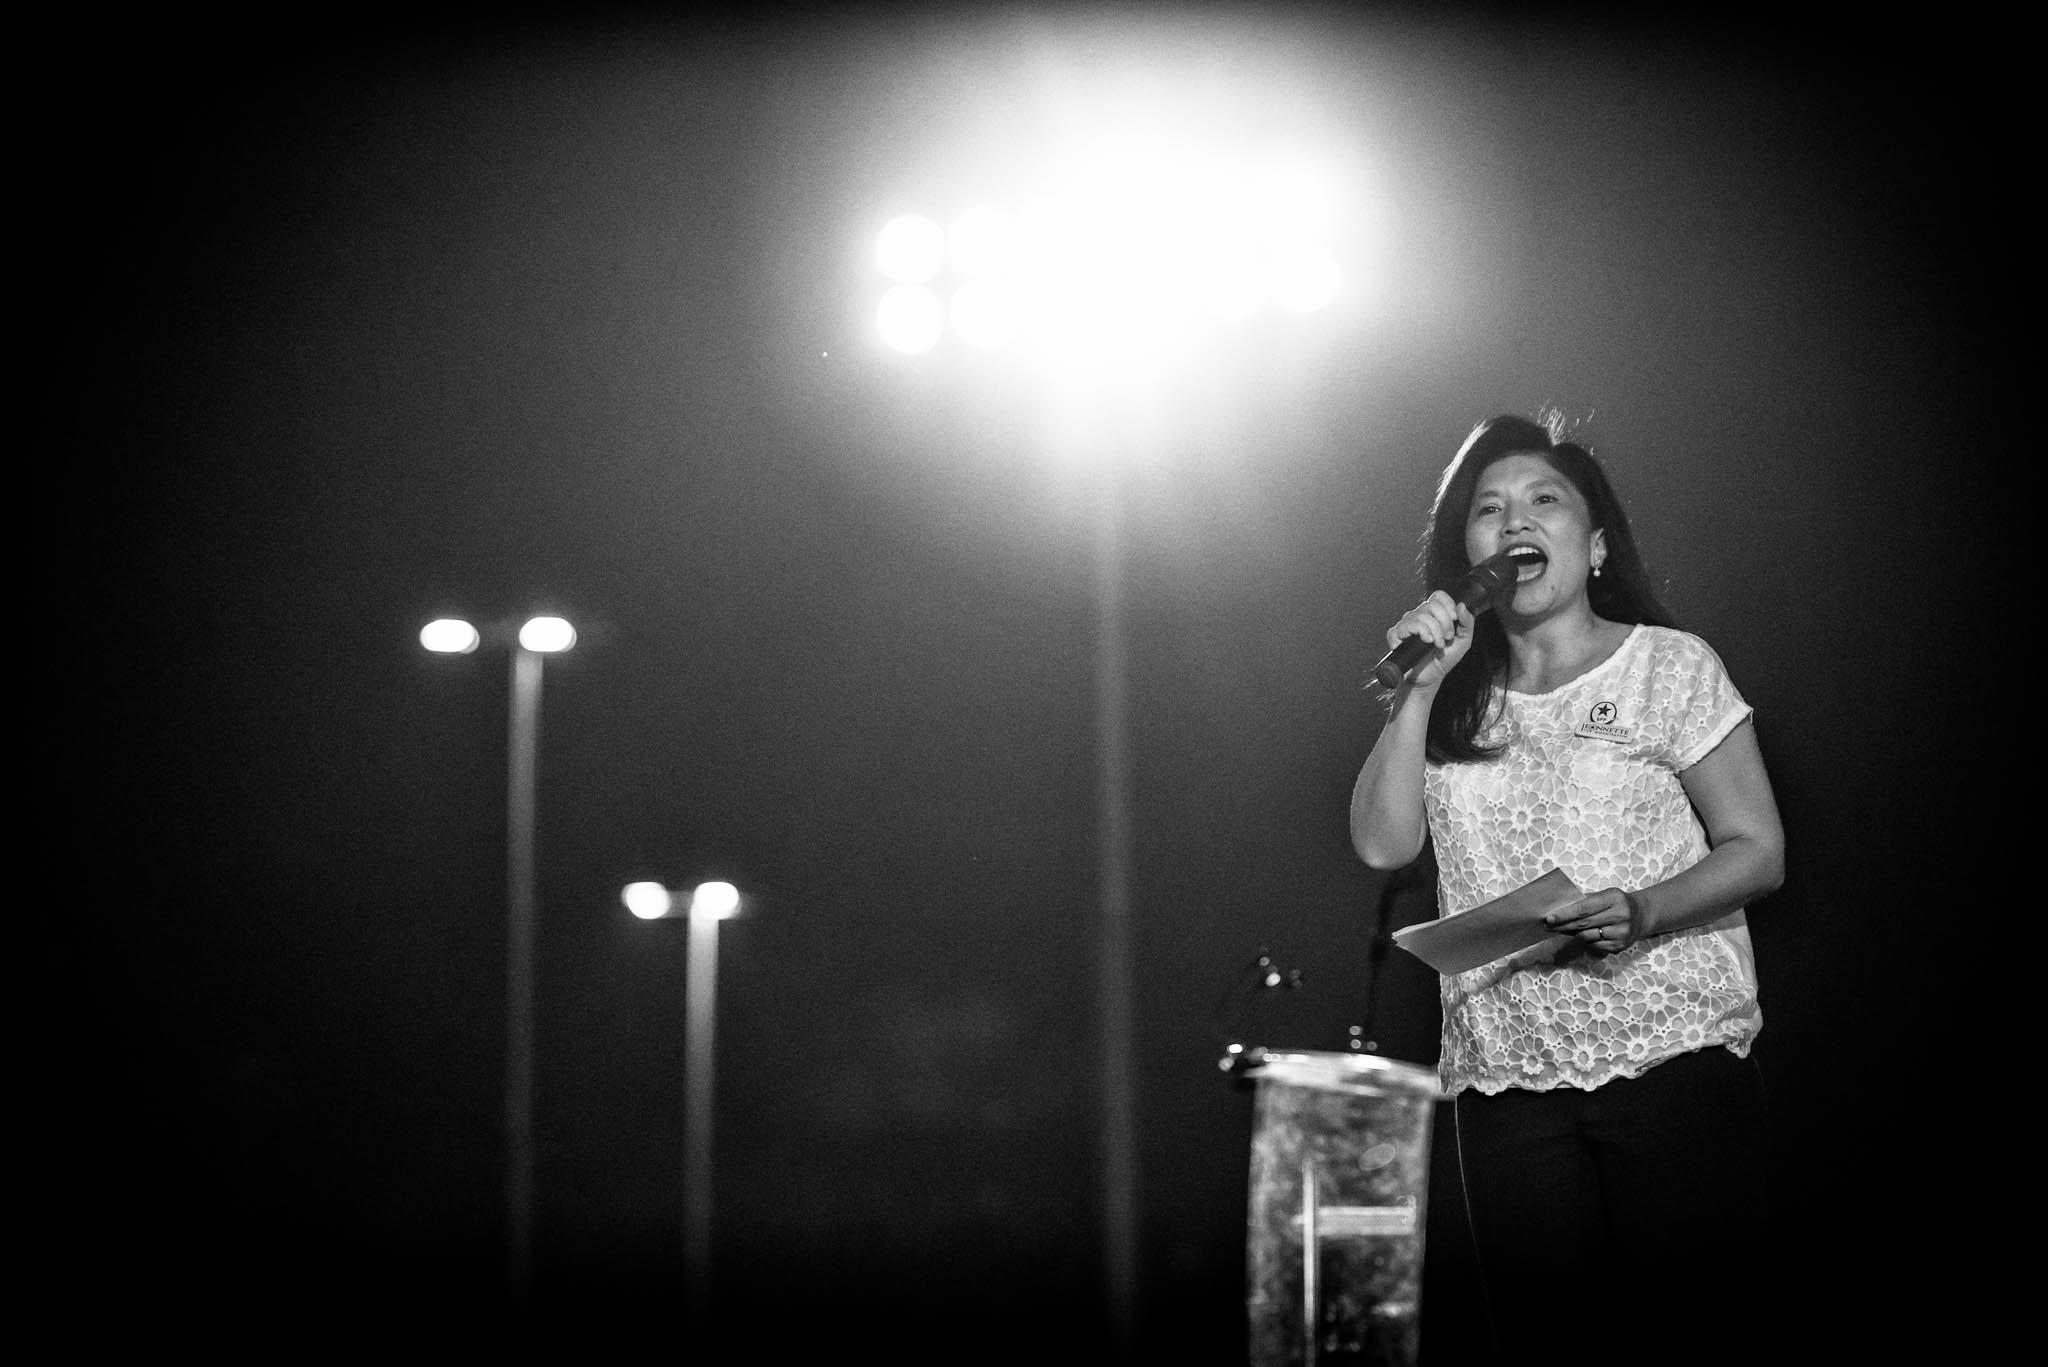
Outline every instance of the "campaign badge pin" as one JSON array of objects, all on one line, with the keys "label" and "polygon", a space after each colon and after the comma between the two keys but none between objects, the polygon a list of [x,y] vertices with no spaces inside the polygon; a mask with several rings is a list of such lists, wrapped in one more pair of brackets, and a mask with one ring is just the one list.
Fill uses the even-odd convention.
[{"label": "campaign badge pin", "polygon": [[1620,723],[1618,706],[1612,700],[1601,700],[1591,707],[1584,722],[1575,729],[1574,735],[1579,738],[1625,743],[1634,739],[1636,729],[1634,725]]}]

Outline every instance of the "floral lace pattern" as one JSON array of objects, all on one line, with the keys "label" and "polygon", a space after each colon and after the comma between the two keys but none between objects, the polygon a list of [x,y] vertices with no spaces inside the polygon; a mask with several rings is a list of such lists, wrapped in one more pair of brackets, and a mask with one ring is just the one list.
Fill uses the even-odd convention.
[{"label": "floral lace pattern", "polygon": [[[1424,798],[1439,868],[1439,914],[1447,915],[1483,904],[1558,866],[1582,889],[1639,889],[1675,875],[1707,854],[1706,834],[1681,785],[1679,773],[1711,752],[1751,711],[1708,644],[1684,632],[1639,624],[1612,656],[1575,680],[1542,695],[1503,692],[1497,718],[1481,739],[1508,748],[1492,762],[1428,766]],[[1740,910],[1709,925],[1645,939],[1615,955],[1558,962],[1540,947],[1440,980],[1443,1009],[1440,1073],[1447,1092],[1597,1086],[1684,1051],[1722,1044],[1745,1056],[1761,1025],[1753,957],[1745,917]]]}]

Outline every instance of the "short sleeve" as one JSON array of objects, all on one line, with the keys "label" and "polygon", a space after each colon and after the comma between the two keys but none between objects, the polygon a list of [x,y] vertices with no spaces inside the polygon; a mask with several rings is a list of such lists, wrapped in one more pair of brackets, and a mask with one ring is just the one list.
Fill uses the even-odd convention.
[{"label": "short sleeve", "polygon": [[1702,639],[1674,632],[1671,649],[1657,665],[1653,686],[1658,706],[1669,708],[1669,751],[1674,769],[1682,772],[1708,755],[1754,711],[1739,693],[1717,654]]}]

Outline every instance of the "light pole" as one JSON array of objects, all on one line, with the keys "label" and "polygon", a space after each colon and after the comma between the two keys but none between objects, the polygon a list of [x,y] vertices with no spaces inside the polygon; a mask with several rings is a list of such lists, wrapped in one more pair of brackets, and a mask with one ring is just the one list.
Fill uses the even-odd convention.
[{"label": "light pole", "polygon": [[1105,1277],[1112,1326],[1122,1339],[1132,1334],[1136,1317],[1139,1210],[1133,1034],[1131,755],[1128,710],[1128,654],[1124,617],[1123,507],[1120,473],[1111,461],[1098,468],[1095,538],[1096,637],[1095,708],[1097,747],[1098,941],[1096,1003],[1098,1011],[1100,1094],[1103,1111],[1100,1137]]},{"label": "light pole", "polygon": [[643,921],[687,917],[685,992],[684,1243],[687,1302],[693,1325],[702,1326],[710,1300],[716,983],[719,922],[740,914],[741,896],[731,883],[711,880],[686,893],[674,892],[658,882],[632,882],[621,891],[626,908]]},{"label": "light pole", "polygon": [[[538,737],[544,656],[569,650],[577,640],[573,626],[561,617],[537,616],[521,625],[513,648],[508,731],[506,1008],[503,1135],[506,1157],[504,1188],[508,1280],[515,1293],[523,1296],[531,1285],[533,1234],[533,1054],[535,895],[535,843]],[[474,653],[483,639],[475,627],[462,619],[444,618],[428,623],[419,634],[422,647],[439,654]]]},{"label": "light pole", "polygon": [[1095,820],[1098,861],[1095,980],[1103,1282],[1112,1332],[1127,1343],[1139,1320],[1140,1187],[1135,1029],[1133,782],[1123,467],[1133,448],[1163,449],[1184,405],[1208,401],[1202,351],[1265,313],[1304,315],[1328,306],[1340,291],[1331,182],[1287,148],[1256,154],[1235,139],[1218,146],[1162,144],[1142,120],[1117,136],[1121,101],[1105,109],[1074,108],[1072,126],[1096,130],[1076,144],[1059,139],[1043,164],[1063,168],[1045,183],[1019,180],[1015,212],[988,201],[965,208],[946,226],[920,213],[900,213],[881,226],[873,261],[885,281],[874,318],[879,341],[908,356],[936,351],[948,339],[1000,369],[1037,369],[1050,444],[1093,465]]}]

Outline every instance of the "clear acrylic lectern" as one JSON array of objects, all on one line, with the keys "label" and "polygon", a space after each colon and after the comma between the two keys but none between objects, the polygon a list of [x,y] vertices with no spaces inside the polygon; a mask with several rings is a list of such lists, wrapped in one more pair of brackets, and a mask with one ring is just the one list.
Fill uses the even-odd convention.
[{"label": "clear acrylic lectern", "polygon": [[1413,1367],[1418,1360],[1423,1254],[1433,1121],[1441,1090],[1433,1071],[1366,1053],[1260,1051],[1244,1070],[1256,1089],[1248,1211],[1247,1302],[1251,1367],[1336,1367],[1339,1363]]}]

